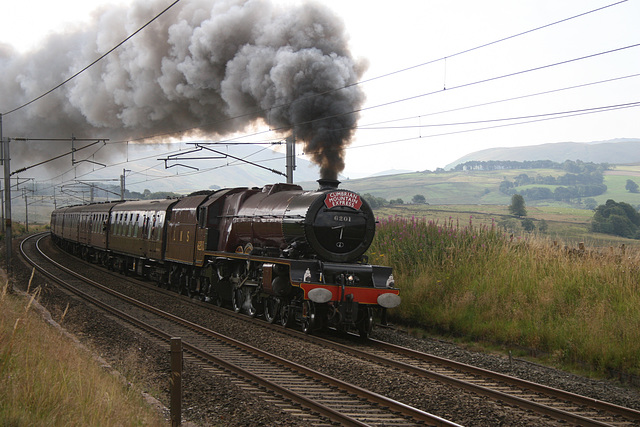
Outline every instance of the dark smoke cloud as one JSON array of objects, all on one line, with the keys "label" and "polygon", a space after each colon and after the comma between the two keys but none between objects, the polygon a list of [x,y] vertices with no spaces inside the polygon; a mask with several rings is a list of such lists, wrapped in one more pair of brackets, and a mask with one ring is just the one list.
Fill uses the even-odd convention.
[{"label": "dark smoke cloud", "polygon": [[[218,136],[242,130],[262,119],[272,128],[283,128],[283,136],[292,130],[321,169],[324,178],[335,178],[344,167],[344,148],[349,142],[358,114],[345,114],[359,109],[365,98],[358,85],[340,89],[358,81],[367,64],[354,60],[347,47],[347,37],[342,21],[323,5],[306,3],[284,8],[262,0],[191,0],[179,5],[88,71],[40,101],[4,118],[4,134],[9,136],[56,137],[83,136],[132,139],[143,136],[180,132],[177,136],[194,135]],[[95,23],[80,31],[51,35],[38,50],[21,55],[6,46],[0,46],[0,110],[5,112],[34,98],[67,78],[121,41],[165,7],[167,2],[142,0],[127,9],[110,7],[95,13]],[[53,146],[44,149],[53,155]]]}]

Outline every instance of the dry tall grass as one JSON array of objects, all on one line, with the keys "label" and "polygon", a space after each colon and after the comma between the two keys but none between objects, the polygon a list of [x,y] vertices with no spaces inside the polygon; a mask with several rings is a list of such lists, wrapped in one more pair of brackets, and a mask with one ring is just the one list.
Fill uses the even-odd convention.
[{"label": "dry tall grass", "polygon": [[90,356],[73,345],[56,330],[45,324],[40,317],[30,309],[37,290],[31,300],[25,303],[24,299],[8,294],[6,284],[0,294],[0,425],[13,426],[51,426],[162,425],[162,421],[142,400],[140,393],[133,388],[127,388],[117,379],[97,366]]},{"label": "dry tall grass", "polygon": [[546,239],[535,237],[519,238],[507,235],[490,226],[475,227],[471,218],[467,225],[449,220],[442,223],[412,219],[389,218],[380,222],[377,237],[369,253],[371,262],[391,265],[404,302],[392,313],[396,318],[437,331],[500,344],[512,348],[525,348],[550,354],[563,363],[586,365],[591,370],[602,372],[614,370],[632,374],[640,374],[640,256],[636,253],[613,251],[568,250]]}]

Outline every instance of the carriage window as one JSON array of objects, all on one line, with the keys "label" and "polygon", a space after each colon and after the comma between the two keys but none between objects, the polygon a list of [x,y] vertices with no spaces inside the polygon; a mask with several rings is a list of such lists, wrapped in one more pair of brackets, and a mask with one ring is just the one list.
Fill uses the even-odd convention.
[{"label": "carriage window", "polygon": [[154,238],[155,239],[156,221],[156,215],[153,215],[153,219],[151,227],[149,229],[149,233],[148,238],[150,239]]},{"label": "carriage window", "polygon": [[134,221],[133,228],[133,237],[138,237],[139,222],[140,214],[136,214],[135,223]]},{"label": "carriage window", "polygon": [[200,228],[204,228],[206,225],[206,207],[202,206],[199,209],[198,221],[199,225]]},{"label": "carriage window", "polygon": [[158,215],[157,229],[155,239],[158,241],[160,241],[162,235],[163,225],[163,220],[162,215]]}]

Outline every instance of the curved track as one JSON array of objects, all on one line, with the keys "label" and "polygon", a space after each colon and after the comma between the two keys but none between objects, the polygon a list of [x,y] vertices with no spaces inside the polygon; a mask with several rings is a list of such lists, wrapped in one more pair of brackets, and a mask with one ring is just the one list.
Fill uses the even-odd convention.
[{"label": "curved track", "polygon": [[173,337],[180,336],[183,341],[183,347],[190,357],[201,363],[209,364],[209,370],[219,370],[243,379],[246,388],[256,390],[260,393],[267,393],[281,401],[292,415],[301,417],[305,424],[329,422],[347,425],[457,425],[446,420],[309,369],[202,327],[138,301],[79,275],[50,259],[38,249],[38,242],[47,235],[37,235],[24,240],[21,246],[23,257],[43,274],[84,299],[167,343]]},{"label": "curved track", "polygon": [[[304,339],[323,348],[330,348],[360,359],[396,369],[430,380],[436,380],[487,397],[573,424],[592,426],[615,425],[640,425],[640,411],[616,405],[512,377],[386,343],[372,340],[365,343],[353,340],[343,344],[334,339],[326,339],[311,335],[306,335],[291,329],[287,329],[226,310],[221,310],[227,315],[242,319],[281,334],[287,334],[298,339]],[[174,293],[140,282],[140,284],[158,292],[167,293],[177,297]],[[219,309],[209,304],[205,305],[210,309]]]},{"label": "curved track", "polygon": [[400,370],[425,379],[434,380],[530,411],[572,424],[584,426],[625,426],[640,425],[640,411],[539,384],[504,374],[484,369],[399,346],[371,339],[364,343],[357,339],[342,344],[338,340],[303,334],[297,331],[283,328],[263,322],[256,322],[264,327],[306,340],[324,348],[330,348],[340,352],[384,366]]},{"label": "curved track", "polygon": [[583,426],[636,425],[640,422],[640,411],[605,402],[491,371],[379,341],[372,340],[365,346],[344,345],[330,341],[323,340],[321,345],[345,352],[382,365],[396,368],[424,378],[432,379],[525,409],[563,421]]}]

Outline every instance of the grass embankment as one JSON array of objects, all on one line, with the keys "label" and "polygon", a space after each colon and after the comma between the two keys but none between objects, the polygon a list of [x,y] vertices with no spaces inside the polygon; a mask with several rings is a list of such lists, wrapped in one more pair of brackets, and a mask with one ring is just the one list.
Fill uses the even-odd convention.
[{"label": "grass embankment", "polygon": [[636,253],[613,253],[606,249],[604,253],[568,251],[546,239],[534,237],[512,238],[492,225],[460,224],[452,219],[442,222],[393,217],[380,221],[375,241],[369,252],[370,262],[391,265],[404,302],[391,313],[397,319],[438,332],[498,344],[511,349],[523,348],[551,355],[555,361],[568,365],[575,364],[597,372],[614,370],[636,375],[640,373],[640,256]]},{"label": "grass embankment", "polygon": [[6,284],[0,292],[0,426],[92,426],[115,425],[163,425],[161,419],[144,403],[140,394],[135,388],[128,388],[118,379],[100,368],[90,356],[73,345],[58,331],[46,325],[40,317],[30,309],[33,302],[8,294]]}]

